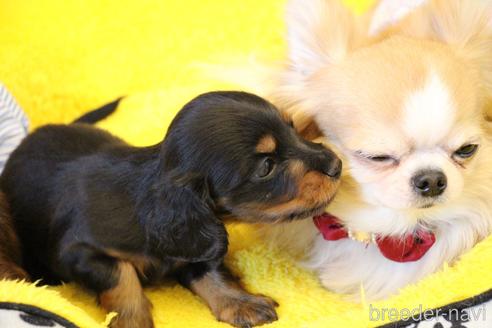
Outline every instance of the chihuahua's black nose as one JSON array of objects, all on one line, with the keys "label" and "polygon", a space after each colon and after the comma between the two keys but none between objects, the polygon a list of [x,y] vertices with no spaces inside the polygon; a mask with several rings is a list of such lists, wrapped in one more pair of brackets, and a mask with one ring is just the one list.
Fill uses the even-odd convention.
[{"label": "chihuahua's black nose", "polygon": [[447,186],[447,179],[443,172],[439,170],[425,170],[417,173],[412,179],[412,184],[415,191],[419,194],[424,197],[436,197],[442,194],[445,190]]}]

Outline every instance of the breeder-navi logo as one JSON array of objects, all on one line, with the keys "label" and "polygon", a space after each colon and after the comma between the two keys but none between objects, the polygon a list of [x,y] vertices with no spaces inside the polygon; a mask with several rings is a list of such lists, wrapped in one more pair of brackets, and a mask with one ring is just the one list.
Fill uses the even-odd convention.
[{"label": "breeder-navi logo", "polygon": [[465,310],[461,309],[423,309],[422,303],[419,307],[413,309],[405,308],[400,309],[394,308],[375,308],[370,303],[369,310],[369,321],[383,321],[387,320],[393,322],[401,320],[404,321],[411,321],[415,322],[426,321],[436,317],[442,317],[448,321],[450,317],[454,321],[460,322],[479,321],[486,321],[486,308],[485,304],[478,306],[469,308]]}]

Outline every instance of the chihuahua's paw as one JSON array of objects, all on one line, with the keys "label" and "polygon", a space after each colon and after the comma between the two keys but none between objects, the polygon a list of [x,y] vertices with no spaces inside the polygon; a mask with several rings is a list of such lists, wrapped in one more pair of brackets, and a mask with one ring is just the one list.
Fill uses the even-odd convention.
[{"label": "chihuahua's paw", "polygon": [[244,294],[237,297],[233,297],[224,299],[223,306],[217,311],[216,315],[219,320],[241,328],[248,328],[272,322],[278,320],[278,317],[275,308],[279,304],[269,297],[258,295],[252,295]]}]

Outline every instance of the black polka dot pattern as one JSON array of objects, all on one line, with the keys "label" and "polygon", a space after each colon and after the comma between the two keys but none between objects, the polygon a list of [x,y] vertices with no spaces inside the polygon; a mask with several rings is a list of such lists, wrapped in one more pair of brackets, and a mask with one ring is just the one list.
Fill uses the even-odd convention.
[{"label": "black polka dot pattern", "polygon": [[34,326],[43,327],[54,327],[55,323],[50,319],[39,316],[24,313],[20,313],[20,318],[25,322],[30,324]]},{"label": "black polka dot pattern", "polygon": [[[4,323],[9,322],[7,320],[15,320],[15,327],[37,328],[48,327],[58,328],[62,327],[65,328],[80,328],[65,318],[61,317],[58,315],[35,306],[25,304],[8,302],[0,302],[0,322]],[[10,328],[2,324],[0,328]]]}]

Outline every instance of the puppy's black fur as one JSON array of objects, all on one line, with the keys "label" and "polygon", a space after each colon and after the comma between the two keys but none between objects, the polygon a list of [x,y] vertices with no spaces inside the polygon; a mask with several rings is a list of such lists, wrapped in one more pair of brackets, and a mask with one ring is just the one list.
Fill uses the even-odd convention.
[{"label": "puppy's black fur", "polygon": [[[24,262],[29,274],[50,283],[60,280],[77,282],[98,294],[102,306],[120,314],[112,324],[116,327],[151,327],[150,304],[141,291],[141,284],[157,283],[165,276],[174,272],[182,283],[204,298],[218,319],[239,326],[250,326],[276,320],[274,302],[268,298],[248,294],[235,282],[222,264],[228,245],[227,235],[222,218],[235,216],[250,222],[273,222],[300,218],[321,211],[332,198],[337,188],[341,162],[330,150],[302,139],[271,104],[256,96],[240,92],[215,92],[199,96],[186,105],[174,119],[163,142],[150,147],[141,148],[133,147],[108,133],[86,124],[50,125],[40,128],[26,138],[11,156],[0,179],[0,184],[11,204],[14,221],[24,248]],[[103,110],[76,121],[93,122],[113,112],[116,102]]]}]

